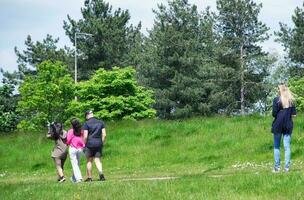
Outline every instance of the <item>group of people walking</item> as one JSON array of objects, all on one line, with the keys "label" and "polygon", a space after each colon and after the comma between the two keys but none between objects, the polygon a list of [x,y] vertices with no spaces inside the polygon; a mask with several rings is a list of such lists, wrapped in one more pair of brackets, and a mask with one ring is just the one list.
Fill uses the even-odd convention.
[{"label": "group of people walking", "polygon": [[69,154],[73,171],[73,175],[71,178],[71,182],[78,183],[83,181],[82,174],[80,168],[80,160],[83,153],[84,153],[87,159],[86,167],[86,171],[87,177],[85,182],[92,182],[92,163],[94,159],[94,161],[99,174],[99,181],[105,181],[105,178],[103,172],[101,160],[103,146],[105,142],[106,136],[106,131],[105,126],[103,121],[95,118],[92,111],[86,111],[85,113],[86,121],[82,127],[81,122],[76,118],[71,120],[71,129],[66,132],[63,128],[62,124],[57,122],[50,124],[48,133],[47,137],[55,141],[55,145],[52,152],[51,156],[53,159],[57,170],[58,178],[58,182],[63,182],[66,180],[64,174],[64,166],[68,152]]}]

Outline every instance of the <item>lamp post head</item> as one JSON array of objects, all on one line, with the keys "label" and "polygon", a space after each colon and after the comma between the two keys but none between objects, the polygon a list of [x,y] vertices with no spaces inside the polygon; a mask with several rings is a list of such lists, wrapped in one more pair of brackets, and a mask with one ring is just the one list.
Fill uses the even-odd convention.
[{"label": "lamp post head", "polygon": [[80,36],[80,35],[93,37],[93,34],[80,32],[76,32],[75,34]]}]

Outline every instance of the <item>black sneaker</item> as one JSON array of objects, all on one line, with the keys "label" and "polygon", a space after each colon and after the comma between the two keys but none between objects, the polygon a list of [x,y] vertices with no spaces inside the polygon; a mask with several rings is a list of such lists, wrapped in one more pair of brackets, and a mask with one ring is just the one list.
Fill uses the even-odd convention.
[{"label": "black sneaker", "polygon": [[105,181],[106,180],[103,174],[100,174],[99,177],[100,182],[101,181]]},{"label": "black sneaker", "polygon": [[92,182],[93,181],[92,178],[88,178],[83,182]]},{"label": "black sneaker", "polygon": [[274,167],[272,171],[274,173],[279,173],[280,172],[280,168]]},{"label": "black sneaker", "polygon": [[65,181],[65,177],[63,176],[59,178],[58,181],[60,183],[64,182]]}]

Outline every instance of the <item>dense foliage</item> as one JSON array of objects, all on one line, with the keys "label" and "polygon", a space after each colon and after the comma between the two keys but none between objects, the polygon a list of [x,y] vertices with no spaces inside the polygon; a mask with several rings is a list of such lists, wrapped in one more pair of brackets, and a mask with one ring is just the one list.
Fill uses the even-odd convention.
[{"label": "dense foliage", "polygon": [[269,73],[269,66],[265,59],[267,59],[266,54],[262,50],[261,43],[269,38],[267,32],[269,29],[264,23],[259,20],[259,14],[263,4],[258,4],[251,0],[217,0],[217,8],[219,12],[218,17],[218,33],[221,37],[221,46],[224,47],[222,63],[228,67],[233,71],[229,88],[228,93],[230,93],[231,98],[230,99],[234,109],[238,109],[243,115],[247,109],[252,108],[255,103],[265,96],[267,92],[265,86],[264,81]]},{"label": "dense foliage", "polygon": [[213,25],[214,21],[213,14],[206,10],[203,14],[199,14],[197,7],[183,0],[170,1],[168,7],[162,4],[158,6],[158,10],[153,10],[156,16],[153,27],[144,43],[141,62],[139,66],[139,77],[141,82],[148,87],[153,88],[156,94],[156,102],[155,107],[158,112],[158,116],[162,118],[176,118],[189,117],[195,115],[205,115],[215,111],[215,107],[222,103],[222,97],[217,87],[216,82],[211,80],[217,75],[218,68],[221,68],[216,60],[216,49],[215,36],[213,32]]},{"label": "dense foliage", "polygon": [[297,110],[303,112],[304,110],[304,78],[299,78],[301,79],[292,79],[289,81],[289,85],[291,90],[295,96],[296,102]]},{"label": "dense foliage", "polygon": [[266,25],[259,21],[258,16],[262,6],[255,3],[251,0],[217,0],[218,14],[214,14],[208,9],[201,13],[197,12],[197,6],[189,4],[187,0],[170,0],[167,7],[162,4],[154,11],[155,15],[154,26],[144,41],[141,61],[139,67],[139,78],[143,84],[154,89],[156,94],[156,102],[155,107],[158,112],[158,116],[162,118],[181,118],[199,115],[207,115],[218,113],[244,112],[254,108],[256,102],[261,101],[265,102],[264,98],[269,91],[265,83],[266,78],[269,74],[269,67],[271,63],[259,44],[268,38]]},{"label": "dense foliage", "polygon": [[130,119],[135,119],[150,118],[155,116],[155,110],[150,107],[155,102],[153,98],[153,94],[151,90],[147,90],[137,84],[135,77],[135,70],[131,67],[121,68],[114,67],[112,71],[107,71],[103,69],[97,70],[90,80],[81,82],[77,86],[77,100],[72,101],[69,105],[67,112],[69,116],[76,116],[83,119],[85,109],[86,110],[93,110],[96,117],[107,120]]},{"label": "dense foliage", "polygon": [[37,75],[30,75],[26,76],[24,82],[19,89],[21,98],[19,102],[17,108],[21,115],[22,119],[18,126],[21,129],[30,129],[28,130],[38,129],[46,125],[47,121],[65,121],[68,117],[64,111],[67,107],[69,102],[74,98],[74,87],[73,80],[69,74],[67,67],[60,62],[45,61],[38,65],[37,66]]},{"label": "dense foliage", "polygon": [[12,85],[8,84],[3,84],[5,85],[0,86],[0,132],[7,132],[13,130],[14,130],[17,125],[17,124],[19,117],[18,113],[16,112],[16,108],[18,100],[18,96],[13,93],[14,92],[14,88]]}]

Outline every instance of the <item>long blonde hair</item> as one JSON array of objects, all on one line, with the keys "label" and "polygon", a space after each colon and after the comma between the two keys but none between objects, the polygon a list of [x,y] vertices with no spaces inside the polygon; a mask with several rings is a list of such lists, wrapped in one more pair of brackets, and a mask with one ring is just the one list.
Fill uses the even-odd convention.
[{"label": "long blonde hair", "polygon": [[294,98],[292,93],[289,89],[285,84],[281,84],[277,87],[279,87],[280,98],[283,108],[287,108],[291,107],[294,101]]}]

